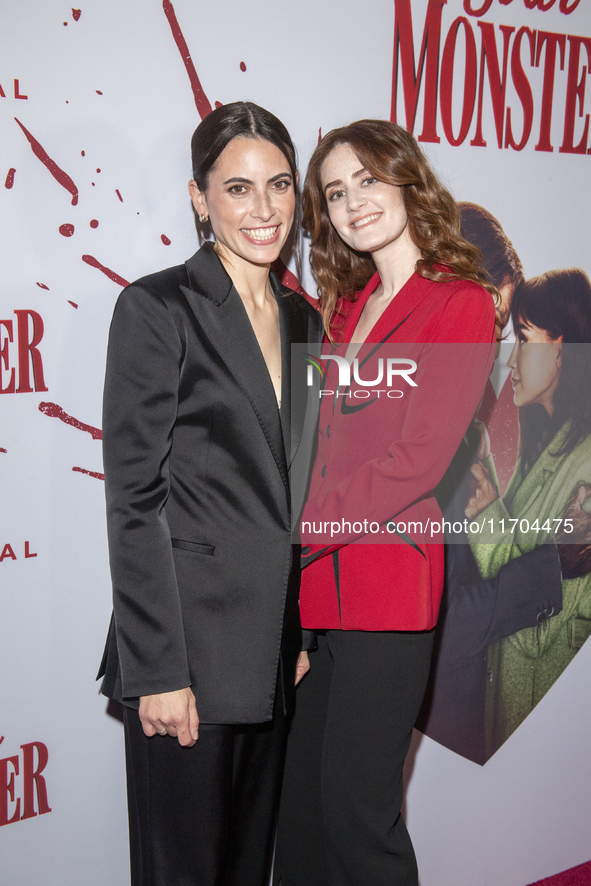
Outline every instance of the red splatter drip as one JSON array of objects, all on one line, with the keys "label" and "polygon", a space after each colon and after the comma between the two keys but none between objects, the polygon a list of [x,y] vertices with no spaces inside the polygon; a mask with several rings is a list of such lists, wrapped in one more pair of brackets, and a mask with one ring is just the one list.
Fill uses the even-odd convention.
[{"label": "red splatter drip", "polygon": [[3,453],[7,453],[7,450],[5,448],[1,448],[0,446],[0,452]]},{"label": "red splatter drip", "polygon": [[79,21],[81,14],[81,10],[79,9],[72,8],[72,16],[75,21]]},{"label": "red splatter drip", "polygon": [[34,154],[39,158],[59,184],[72,194],[71,205],[77,205],[78,201],[78,189],[72,180],[49,156],[41,145],[15,116],[15,120],[21,128],[30,144]]},{"label": "red splatter drip", "polygon": [[78,305],[72,301],[70,300],[68,300],[68,303],[74,307],[76,309],[78,309]]},{"label": "red splatter drip", "polygon": [[38,407],[40,411],[48,416],[57,418],[66,424],[84,432],[88,432],[94,440],[102,440],[102,431],[99,429],[84,423],[69,415],[57,404],[49,402],[41,402]]},{"label": "red splatter drip", "polygon": [[68,22],[66,21],[64,21],[63,24],[64,26],[68,26]]},{"label": "red splatter drip", "polygon": [[240,70],[244,73],[247,69],[246,65],[242,60],[240,63]]},{"label": "red splatter drip", "polygon": [[517,446],[519,433],[518,416],[518,411],[513,401],[513,390],[510,375],[506,380],[497,400],[492,384],[488,382],[478,416],[486,425],[489,433],[499,485],[499,491],[502,497],[506,489],[513,472],[517,458]]},{"label": "red splatter drip", "polygon": [[61,225],[59,228],[59,233],[66,237],[71,237],[74,233],[75,228],[73,224],[66,223]]},{"label": "red splatter drip", "polygon": [[81,156],[85,157],[83,156],[85,156],[85,152],[83,149],[81,152]]},{"label": "red splatter drip", "polygon": [[120,202],[124,202],[121,194],[119,190],[117,189],[115,189],[115,191],[120,201]]},{"label": "red splatter drip", "polygon": [[74,472],[79,472],[86,475],[104,481],[104,474],[102,473],[87,470],[80,467],[73,467],[72,470]]},{"label": "red splatter drip", "polygon": [[322,140],[322,136],[321,127],[319,128],[318,139],[318,143],[319,145]]},{"label": "red splatter drip", "polygon": [[14,182],[14,175],[17,169],[13,168],[10,168],[7,174],[5,182],[5,188],[10,190],[13,186]]},{"label": "red splatter drip", "polygon": [[93,267],[97,268],[114,282],[123,287],[128,286],[129,282],[113,271],[100,263],[97,259],[90,255],[83,255],[82,260]]},{"label": "red splatter drip", "polygon": [[0,739],[0,745],[4,740],[4,736],[1,736]]},{"label": "red splatter drip", "polygon": [[101,171],[101,168],[97,168],[96,171],[98,173],[102,172]]},{"label": "red splatter drip", "polygon": [[191,85],[197,109],[202,119],[212,111],[211,105],[207,97],[204,92],[192,61],[190,53],[177,19],[171,0],[163,0],[163,9],[168,21],[175,41],[186,69]]},{"label": "red splatter drip", "polygon": [[94,181],[93,183],[92,181],[91,184],[94,188],[95,184]]},{"label": "red splatter drip", "polygon": [[102,96],[103,94],[103,92],[99,90],[95,90],[95,91],[97,94]]},{"label": "red splatter drip", "polygon": [[38,282],[36,282],[36,285],[41,288],[49,291],[49,287],[42,283]]},{"label": "red splatter drip", "polygon": [[161,235],[161,240],[163,244],[167,246],[171,245],[171,240],[164,234]]},{"label": "red splatter drip", "polygon": [[92,228],[96,228],[100,225],[99,224],[98,220],[94,219],[93,218],[90,222],[90,227]]},{"label": "red splatter drip", "polygon": [[222,107],[223,107],[223,103],[219,102],[220,101],[215,101],[215,107],[216,109]]},{"label": "red splatter drip", "polygon": [[282,284],[292,290],[302,295],[313,303],[315,302],[302,287],[295,276],[285,265],[281,258],[278,258],[272,265],[273,269],[279,277]]}]

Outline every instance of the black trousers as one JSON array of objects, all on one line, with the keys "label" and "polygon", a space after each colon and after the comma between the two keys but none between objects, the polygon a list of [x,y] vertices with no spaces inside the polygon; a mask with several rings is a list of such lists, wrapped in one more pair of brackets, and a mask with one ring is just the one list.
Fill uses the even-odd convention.
[{"label": "black trousers", "polygon": [[191,748],[182,748],[175,737],[163,736],[145,737],[137,711],[125,707],[124,716],[126,752],[132,886],[266,886],[269,877],[271,845],[287,732],[287,721],[280,702],[272,722],[245,726],[217,725],[200,725],[198,742]]},{"label": "black trousers", "polygon": [[418,876],[414,851],[400,811],[403,793],[403,765],[428,678],[434,632],[370,632],[330,630],[319,635],[319,650],[311,654],[311,670],[298,689],[295,716],[290,730],[279,817],[274,876],[274,883],[283,886],[417,886]]}]

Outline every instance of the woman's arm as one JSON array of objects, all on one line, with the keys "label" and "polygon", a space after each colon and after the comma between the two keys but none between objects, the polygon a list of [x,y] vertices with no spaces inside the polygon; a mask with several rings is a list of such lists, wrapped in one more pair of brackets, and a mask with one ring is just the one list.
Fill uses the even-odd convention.
[{"label": "woman's arm", "polygon": [[182,348],[177,330],[163,300],[138,284],[124,290],[117,303],[110,331],[104,396],[103,441],[107,506],[107,522],[115,617],[123,696],[131,698],[182,689],[191,686],[180,604],[169,533],[164,509],[170,489],[169,458],[176,415]]}]

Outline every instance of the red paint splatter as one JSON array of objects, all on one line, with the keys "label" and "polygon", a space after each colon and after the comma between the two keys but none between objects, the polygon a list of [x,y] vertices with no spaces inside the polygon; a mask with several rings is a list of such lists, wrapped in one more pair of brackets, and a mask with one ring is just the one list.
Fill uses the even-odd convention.
[{"label": "red paint splatter", "polygon": [[83,157],[85,156],[85,152],[83,149],[81,152],[81,156]]},{"label": "red paint splatter", "polygon": [[7,450],[4,448],[0,448],[0,452],[3,453],[7,453]]},{"label": "red paint splatter", "polygon": [[14,182],[14,175],[17,169],[13,168],[10,168],[7,174],[5,182],[5,188],[10,190],[13,186]]},{"label": "red paint splatter", "polygon": [[215,107],[216,109],[222,107],[223,107],[223,103],[219,102],[220,101],[215,101]]},{"label": "red paint splatter", "polygon": [[99,429],[84,423],[69,415],[57,404],[49,402],[41,402],[38,407],[38,410],[50,417],[57,418],[66,424],[84,432],[88,432],[94,440],[102,440],[102,431]]},{"label": "red paint splatter", "polygon": [[124,202],[121,194],[119,190],[117,189],[115,189],[115,191],[120,201],[120,202]]},{"label": "red paint splatter", "polygon": [[74,472],[79,472],[86,475],[104,481],[104,474],[102,473],[87,470],[80,467],[73,467],[72,470]]},{"label": "red paint splatter", "polygon": [[49,287],[42,283],[38,282],[36,282],[36,285],[41,288],[49,291]]},{"label": "red paint splatter", "polygon": [[322,140],[322,136],[321,127],[319,128],[318,139],[318,143],[319,145]]},{"label": "red paint splatter", "polygon": [[99,90],[95,90],[95,91],[97,94],[102,96],[103,94],[103,92]]},{"label": "red paint splatter", "polygon": [[192,61],[190,53],[177,19],[171,0],[163,0],[163,9],[169,23],[173,37],[180,53],[190,81],[197,109],[202,119],[208,115],[212,110],[211,104],[204,92]]},{"label": "red paint splatter", "polygon": [[96,171],[98,173],[102,172],[101,171],[101,168],[97,168]]},{"label": "red paint splatter", "polygon": [[41,145],[15,116],[15,120],[22,130],[30,144],[34,154],[39,158],[59,184],[72,194],[71,205],[77,205],[78,201],[78,189],[73,181],[49,156]]},{"label": "red paint splatter", "polygon": [[90,255],[83,255],[82,260],[93,267],[97,268],[114,282],[123,287],[128,286],[129,282],[113,271],[100,263],[97,259]]},{"label": "red paint splatter", "polygon": [[90,222],[90,227],[95,229],[96,228],[100,225],[99,224],[98,220],[94,219],[93,218]]},{"label": "red paint splatter", "polygon": [[74,233],[75,228],[73,224],[68,223],[60,225],[59,229],[60,234],[66,237],[71,237]]},{"label": "red paint splatter", "polygon": [[167,246],[171,245],[171,240],[164,234],[161,235],[161,240],[163,244]]},{"label": "red paint splatter", "polygon": [[0,739],[0,745],[4,740],[4,736],[1,736]]},{"label": "red paint splatter", "polygon": [[240,70],[244,73],[247,69],[246,65],[242,60],[240,63]]},{"label": "red paint splatter", "polygon": [[66,21],[64,21],[63,24],[64,26],[68,26],[68,22]]},{"label": "red paint splatter", "polygon": [[68,300],[68,303],[74,307],[76,309],[78,309],[78,305],[72,301],[70,300]]},{"label": "red paint splatter", "polygon": [[75,21],[79,21],[81,14],[81,10],[79,9],[72,8],[72,16]]},{"label": "red paint splatter", "polygon": [[92,181],[91,184],[94,188],[95,184],[94,181],[93,183]]}]

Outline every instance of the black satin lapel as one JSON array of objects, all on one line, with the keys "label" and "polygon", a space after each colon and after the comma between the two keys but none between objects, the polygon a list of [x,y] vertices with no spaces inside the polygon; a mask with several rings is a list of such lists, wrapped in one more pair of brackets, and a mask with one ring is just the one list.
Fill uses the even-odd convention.
[{"label": "black satin lapel", "polygon": [[289,489],[287,466],[280,416],[274,389],[261,351],[246,311],[239,295],[216,255],[210,252],[205,261],[200,260],[204,251],[203,246],[199,253],[186,263],[192,288],[180,287],[206,335],[247,397],[258,419],[272,452],[285,485]]},{"label": "black satin lapel", "polygon": [[[306,363],[302,360],[302,366],[292,366],[291,343],[306,342],[308,338],[307,312],[300,307],[290,295],[281,292],[281,287],[277,288],[273,274],[271,280],[275,290],[279,311],[282,363],[281,419],[286,452],[289,465],[299,445],[303,428],[306,409],[305,399],[301,397],[291,398],[292,384],[306,386]],[[292,368],[298,374],[292,379]]]}]

